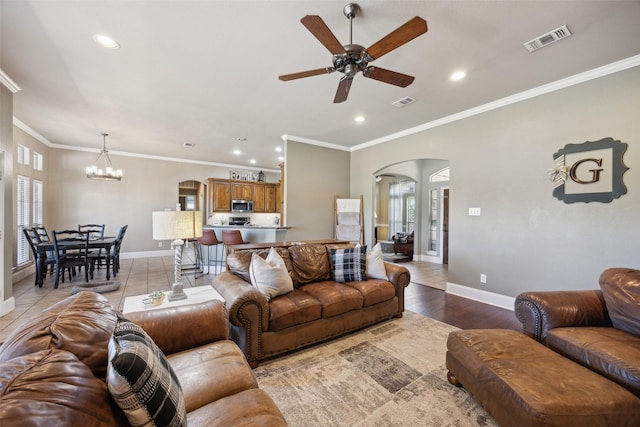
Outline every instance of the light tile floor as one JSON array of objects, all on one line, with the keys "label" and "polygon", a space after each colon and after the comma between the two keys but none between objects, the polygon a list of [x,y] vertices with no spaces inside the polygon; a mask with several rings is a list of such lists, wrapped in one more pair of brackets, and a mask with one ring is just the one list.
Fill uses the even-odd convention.
[{"label": "light tile floor", "polygon": [[[120,281],[121,285],[117,291],[108,292],[103,294],[117,309],[122,310],[126,296],[145,295],[156,290],[169,290],[174,278],[174,257],[163,257],[128,259],[122,259],[120,270],[115,278],[109,280]],[[15,310],[0,318],[0,343],[4,341],[9,334],[21,324],[29,320],[40,312],[70,295],[73,284],[81,284],[85,282],[76,276],[73,281],[60,282],[58,289],[54,289],[54,275],[48,274],[41,289],[34,285],[34,275],[29,276],[14,285],[13,292],[15,299]],[[407,262],[399,264],[408,268],[411,272],[413,283],[444,289],[447,279],[446,266],[422,262]],[[195,279],[193,272],[187,272],[183,281],[185,286],[197,286],[210,285],[215,275],[199,273]],[[106,281],[104,269],[95,273],[93,283]],[[411,293],[411,286],[405,290],[407,295]]]}]

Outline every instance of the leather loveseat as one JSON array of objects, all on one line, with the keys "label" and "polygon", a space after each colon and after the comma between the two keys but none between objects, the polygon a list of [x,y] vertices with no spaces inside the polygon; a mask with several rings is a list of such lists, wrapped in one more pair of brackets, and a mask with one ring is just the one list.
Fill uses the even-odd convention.
[{"label": "leather loveseat", "polygon": [[332,280],[332,260],[331,249],[353,247],[349,244],[281,244],[276,248],[283,260],[294,285],[293,291],[268,300],[251,282],[248,272],[254,252],[264,258],[270,248],[239,250],[227,256],[228,270],[220,274],[214,279],[213,286],[225,298],[230,320],[231,337],[243,351],[250,364],[255,367],[263,360],[335,337],[393,317],[401,317],[404,310],[404,289],[410,282],[410,272],[404,267],[384,262],[387,280],[370,278],[368,280],[342,283]]},{"label": "leather loveseat", "polygon": [[519,295],[515,302],[515,314],[523,325],[524,333],[565,357],[574,361],[618,384],[640,397],[640,270],[621,268],[612,268],[604,271],[599,277],[600,289],[594,290],[535,292],[527,292]]},{"label": "leather loveseat", "polygon": [[[131,425],[110,392],[105,379],[110,377],[108,367],[110,340],[121,317],[101,294],[84,291],[57,303],[14,331],[0,348],[0,423],[3,427],[16,426],[22,427],[51,425],[70,426],[116,426]],[[286,422],[276,405],[266,393],[259,389],[254,376],[239,348],[227,339],[229,330],[226,309],[219,300],[202,303],[128,314],[126,322],[141,326],[165,354],[181,387],[188,426],[285,426]]]},{"label": "leather loveseat", "polygon": [[448,338],[446,360],[449,381],[454,385],[463,386],[503,426],[640,426],[640,270],[613,268],[603,272],[599,277],[600,289],[594,290],[542,291],[521,293],[515,300],[515,314],[523,325],[524,334],[511,330],[492,329],[453,331]]}]

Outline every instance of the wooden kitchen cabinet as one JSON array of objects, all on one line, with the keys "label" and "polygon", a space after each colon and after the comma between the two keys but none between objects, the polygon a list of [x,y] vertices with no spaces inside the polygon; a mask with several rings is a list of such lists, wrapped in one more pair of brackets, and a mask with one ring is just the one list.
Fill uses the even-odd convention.
[{"label": "wooden kitchen cabinet", "polygon": [[210,204],[213,212],[230,212],[231,190],[231,183],[227,180],[221,180],[209,179],[210,195]]},{"label": "wooden kitchen cabinet", "polygon": [[265,184],[254,183],[253,188],[253,211],[258,213],[262,213],[266,212],[265,203]]},{"label": "wooden kitchen cabinet", "polygon": [[276,213],[277,211],[276,185],[270,184],[265,184],[265,211],[268,213]]},{"label": "wooden kitchen cabinet", "polygon": [[254,184],[246,182],[231,182],[231,200],[253,200],[253,196]]}]

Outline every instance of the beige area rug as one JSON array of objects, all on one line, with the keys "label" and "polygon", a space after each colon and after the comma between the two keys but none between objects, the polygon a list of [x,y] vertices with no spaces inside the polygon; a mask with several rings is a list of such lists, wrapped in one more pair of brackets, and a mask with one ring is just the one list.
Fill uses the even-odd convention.
[{"label": "beige area rug", "polygon": [[405,310],[403,318],[391,320],[350,335],[264,363],[254,371],[261,388],[268,392],[280,408],[290,426],[413,426],[498,426],[466,390],[454,387],[446,380],[445,356],[447,334],[456,328]]}]

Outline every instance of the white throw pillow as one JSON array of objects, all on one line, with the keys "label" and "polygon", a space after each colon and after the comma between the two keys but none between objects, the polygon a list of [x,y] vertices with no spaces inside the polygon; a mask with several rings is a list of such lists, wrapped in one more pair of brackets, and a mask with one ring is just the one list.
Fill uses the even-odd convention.
[{"label": "white throw pillow", "polygon": [[386,269],[384,265],[383,259],[383,255],[380,243],[377,243],[372,249],[366,256],[366,271],[367,277],[375,279],[389,280],[386,274]]},{"label": "white throw pillow", "polygon": [[266,259],[262,259],[259,255],[253,252],[249,272],[252,285],[257,287],[265,296],[269,300],[274,297],[280,295],[293,291],[293,282],[288,272],[284,261],[275,248],[271,248]]}]

